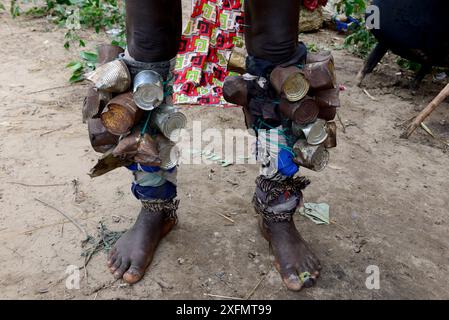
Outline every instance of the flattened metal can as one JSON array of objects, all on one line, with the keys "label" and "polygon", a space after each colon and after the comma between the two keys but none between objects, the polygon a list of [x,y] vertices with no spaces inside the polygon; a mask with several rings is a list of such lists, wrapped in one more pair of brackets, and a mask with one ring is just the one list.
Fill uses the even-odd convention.
[{"label": "flattened metal can", "polygon": [[123,61],[119,60],[115,60],[104,64],[100,66],[94,71],[89,75],[87,79],[94,83],[95,87],[100,90],[102,90],[113,93],[122,93],[128,90],[130,86],[131,82],[131,76],[127,66]]}]

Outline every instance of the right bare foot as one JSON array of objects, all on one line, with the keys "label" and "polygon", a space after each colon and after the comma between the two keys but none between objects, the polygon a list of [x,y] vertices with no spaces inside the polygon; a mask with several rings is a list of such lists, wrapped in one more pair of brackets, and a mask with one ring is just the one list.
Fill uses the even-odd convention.
[{"label": "right bare foot", "polygon": [[129,284],[133,284],[141,280],[145,273],[145,271],[151,263],[160,240],[169,233],[176,223],[176,220],[167,220],[165,214],[149,212],[145,209],[142,209],[133,227],[122,236],[117,242],[113,249],[109,252],[108,266],[116,279],[124,278],[122,279]]}]

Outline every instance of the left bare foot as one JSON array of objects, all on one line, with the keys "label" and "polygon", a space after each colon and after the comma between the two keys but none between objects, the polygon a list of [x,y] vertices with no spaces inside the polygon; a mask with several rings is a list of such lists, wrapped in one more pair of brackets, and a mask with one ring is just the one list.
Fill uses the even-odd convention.
[{"label": "left bare foot", "polygon": [[275,257],[275,267],[281,275],[283,281],[287,288],[293,291],[299,291],[304,287],[308,288],[313,286],[319,276],[321,268],[320,262],[299,233],[293,221],[287,222],[267,222],[260,218],[259,225],[264,238],[270,243],[273,249]]}]

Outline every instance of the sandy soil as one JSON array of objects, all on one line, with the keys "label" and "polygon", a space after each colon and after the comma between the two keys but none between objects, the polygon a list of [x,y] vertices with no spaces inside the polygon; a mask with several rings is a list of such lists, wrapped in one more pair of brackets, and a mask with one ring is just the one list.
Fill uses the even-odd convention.
[{"label": "sandy soil", "polygon": [[[45,201],[73,217],[92,235],[101,221],[112,230],[129,229],[140,207],[130,193],[130,174],[122,168],[92,181],[87,173],[98,157],[89,144],[86,125],[81,123],[81,106],[85,90],[83,85],[67,86],[69,72],[63,66],[78,55],[76,50],[67,51],[62,47],[64,31],[44,20],[12,19],[4,12],[0,17],[0,102],[0,250],[0,298],[39,299],[150,299],[205,298],[204,293],[244,298],[263,279],[251,298],[264,299],[348,299],[449,298],[448,266],[449,256],[448,170],[449,160],[445,146],[420,130],[409,140],[400,139],[401,124],[423,108],[445,84],[434,84],[429,77],[415,96],[406,87],[407,75],[396,75],[399,70],[391,56],[366,81],[366,88],[376,100],[371,99],[352,82],[363,61],[343,51],[334,51],[340,83],[348,89],[342,94],[341,116],[346,126],[346,133],[339,124],[339,147],[333,151],[330,165],[322,174],[302,170],[314,182],[305,192],[306,202],[325,202],[330,205],[332,225],[318,226],[299,215],[295,218],[301,231],[321,260],[324,267],[320,281],[315,288],[298,293],[287,292],[272,266],[269,248],[258,232],[253,210],[250,204],[258,168],[251,165],[215,166],[181,166],[179,172],[180,223],[162,244],[149,271],[143,281],[131,287],[113,280],[106,267],[104,253],[95,255],[87,268],[87,273],[81,270],[80,290],[68,290],[65,285],[68,265],[83,266],[81,242],[83,235],[59,213],[42,205],[35,198]],[[244,128],[241,110],[196,107],[184,110],[190,119],[200,120],[212,128]],[[426,123],[441,138],[449,139],[449,103],[444,103]],[[323,31],[316,34],[302,36],[304,41],[329,49],[340,45],[343,39],[332,32]],[[380,290],[368,290],[365,285],[366,267],[377,264],[381,273]],[[106,39],[89,33],[87,42],[93,47]],[[221,217],[218,213],[231,216],[234,224]]]}]

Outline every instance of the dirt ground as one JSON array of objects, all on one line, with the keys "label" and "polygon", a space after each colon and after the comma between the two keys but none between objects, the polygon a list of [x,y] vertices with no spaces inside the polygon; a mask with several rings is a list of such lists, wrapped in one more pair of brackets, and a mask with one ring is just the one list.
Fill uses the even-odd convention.
[{"label": "dirt ground", "polygon": [[[449,158],[444,144],[419,130],[408,140],[401,140],[402,124],[425,106],[444,85],[428,78],[414,96],[407,87],[409,73],[402,73],[391,55],[365,82],[365,88],[376,100],[370,98],[352,82],[363,61],[342,50],[334,50],[339,82],[347,88],[342,94],[341,118],[346,125],[345,134],[339,123],[339,147],[331,151],[331,163],[323,173],[301,172],[312,179],[312,184],[305,192],[305,202],[325,202],[330,205],[331,225],[319,226],[298,214],[295,219],[300,230],[316,252],[324,267],[320,280],[315,288],[297,293],[287,291],[272,266],[269,248],[258,232],[251,201],[258,168],[254,165],[211,166],[181,165],[179,172],[180,224],[163,242],[148,273],[140,283],[130,286],[114,281],[106,268],[104,252],[95,255],[85,271],[81,270],[80,290],[67,290],[65,283],[67,266],[83,266],[81,241],[84,235],[58,212],[42,205],[36,199],[49,203],[77,220],[93,236],[100,221],[112,230],[124,230],[132,225],[140,206],[130,193],[130,173],[123,168],[93,180],[86,174],[99,156],[90,147],[86,127],[81,120],[81,107],[86,85],[67,85],[69,71],[63,66],[78,55],[76,50],[68,51],[62,47],[64,31],[42,19],[32,20],[25,18],[12,20],[6,12],[0,15],[0,137],[0,298],[40,299],[213,299],[205,294],[239,297],[246,297],[260,281],[251,299],[449,299],[449,293],[449,195]],[[194,119],[215,128],[244,128],[241,109],[193,107],[185,110],[190,122]],[[449,105],[446,101],[426,123],[439,137],[449,140]],[[342,38],[329,30],[301,37],[305,42],[332,49],[342,44]],[[371,264],[380,268],[380,290],[368,290],[365,285],[366,269]],[[88,33],[88,44],[92,47],[106,40],[102,36]],[[231,223],[218,214],[229,215],[236,223]]]}]

